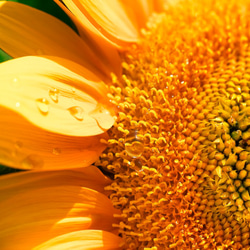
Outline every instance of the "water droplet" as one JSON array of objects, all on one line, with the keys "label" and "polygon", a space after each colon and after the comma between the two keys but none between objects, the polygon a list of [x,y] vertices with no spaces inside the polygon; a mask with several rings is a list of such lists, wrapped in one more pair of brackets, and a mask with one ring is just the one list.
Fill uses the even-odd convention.
[{"label": "water droplet", "polygon": [[[101,118],[101,114],[98,118],[98,116],[95,117],[95,119],[98,125],[101,129],[105,131],[112,127],[113,123],[113,119],[112,122],[112,123],[111,125],[110,119]],[[109,113],[106,114],[109,115]]]},{"label": "water droplet", "polygon": [[240,94],[241,92],[241,87],[237,87],[236,89],[236,93]]},{"label": "water droplet", "polygon": [[49,101],[45,98],[40,98],[36,100],[37,105],[39,110],[42,114],[47,114],[49,110]]},{"label": "water droplet", "polygon": [[71,90],[74,94],[76,92],[76,88],[72,87]]},{"label": "water droplet", "polygon": [[132,157],[133,158],[137,158],[141,156],[142,154],[144,149],[143,136],[139,134],[137,130],[135,130],[128,134],[128,135],[125,140],[125,149],[128,155]]},{"label": "water droplet", "polygon": [[101,129],[105,131],[109,129],[113,125],[114,121],[114,118],[109,111],[103,107],[104,106],[98,105],[96,109],[94,111],[90,112],[90,115],[96,120],[97,124]]},{"label": "water droplet", "polygon": [[54,88],[55,89],[50,89],[49,91],[49,95],[51,99],[55,102],[58,102],[58,96],[59,92],[58,89]]},{"label": "water droplet", "polygon": [[142,164],[140,160],[138,159],[140,158],[138,158],[134,160],[135,168],[134,168],[138,173],[143,171],[142,166]]},{"label": "water droplet", "polygon": [[74,106],[70,108],[68,108],[68,109],[71,115],[78,120],[81,121],[83,120],[83,114],[84,112],[82,108],[78,106]]},{"label": "water droplet", "polygon": [[18,107],[20,107],[21,103],[20,105],[20,102],[16,102],[15,106]]},{"label": "water droplet", "polygon": [[61,153],[61,149],[57,148],[53,148],[53,151],[52,151],[54,155],[60,155]]},{"label": "water droplet", "polygon": [[18,87],[20,84],[20,79],[18,77],[14,77],[16,78],[13,78],[12,83],[14,87]]},{"label": "water droplet", "polygon": [[21,163],[22,167],[25,169],[38,169],[43,167],[44,163],[44,161],[37,155],[32,154],[32,155],[27,156]]}]

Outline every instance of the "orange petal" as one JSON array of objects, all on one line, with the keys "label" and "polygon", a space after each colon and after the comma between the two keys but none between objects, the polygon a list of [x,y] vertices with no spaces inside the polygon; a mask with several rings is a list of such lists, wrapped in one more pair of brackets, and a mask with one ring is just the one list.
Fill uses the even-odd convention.
[{"label": "orange petal", "polygon": [[[82,38],[88,45],[91,49],[93,51],[97,54],[99,58],[108,68],[112,69],[112,72],[116,74],[117,76],[121,76],[122,72],[121,63],[121,59],[119,54],[116,48],[105,37],[101,36],[99,36],[85,27],[83,27],[82,22],[75,16],[72,13],[60,0],[54,0],[71,19],[74,23],[78,30],[79,34]],[[91,26],[90,22],[89,25]]]},{"label": "orange petal", "polygon": [[[91,72],[77,64],[67,60],[59,58],[51,58],[55,61],[39,57],[23,57],[0,64],[0,78],[1,82],[0,89],[0,105],[17,113],[24,117],[32,123],[43,129],[51,132],[74,136],[91,136],[103,133],[113,125],[114,121],[114,114],[110,103],[106,98],[106,86],[95,76]],[[74,72],[69,70],[73,68]]]},{"label": "orange petal", "polygon": [[105,194],[104,187],[110,184],[110,180],[104,175],[102,173],[97,167],[93,166],[88,166],[83,168],[76,168],[65,170],[38,171],[27,171],[21,172],[0,176],[0,190],[1,194],[0,201],[4,200],[11,196],[17,195],[25,190],[32,189],[35,185],[37,189],[38,188],[42,188],[45,184],[48,187],[52,187],[65,185],[70,186],[74,185],[77,186],[83,186],[87,188],[95,190]]},{"label": "orange petal", "polygon": [[[64,180],[65,184],[63,184],[60,171],[48,172],[31,172],[21,173],[0,177],[0,210],[1,214],[0,229],[0,235],[1,249],[20,249],[20,245],[24,249],[30,249],[58,236],[87,229],[113,231],[112,224],[118,222],[113,218],[113,214],[119,212],[114,209],[110,200],[103,194],[91,189],[82,186],[88,183],[88,171],[82,172],[79,170],[68,171],[68,177],[65,170]],[[104,176],[102,186],[106,181]],[[7,188],[4,183],[9,183]],[[18,184],[12,183],[16,180]],[[78,171],[79,175],[75,175]]]},{"label": "orange petal", "polygon": [[140,28],[145,27],[148,20],[148,19],[153,12],[153,5],[155,0],[119,0],[121,3],[124,9],[129,16],[132,21]]},{"label": "orange petal", "polygon": [[81,23],[85,29],[95,34],[102,39],[106,39],[113,44],[119,47],[127,46],[130,42],[138,42],[139,34],[137,25],[131,17],[131,13],[127,12],[122,3],[118,1],[113,1],[112,4],[108,4],[99,0],[76,0],[72,1],[68,0],[63,0],[64,3],[69,9],[78,19]]},{"label": "orange petal", "polygon": [[154,7],[154,11],[159,12],[163,12],[167,7],[168,6],[174,4],[175,4],[179,1],[177,0],[154,0],[153,2],[154,6],[152,7]]},{"label": "orange petal", "polygon": [[[103,96],[103,92],[105,89],[104,83],[98,82],[97,78],[84,68],[72,62],[58,58],[54,59],[64,65],[69,65],[69,68],[73,68],[75,72],[71,71],[57,63],[45,58],[37,57],[23,57],[0,64],[0,110],[1,114],[0,119],[0,163],[5,165],[23,169],[61,169],[88,166],[97,160],[101,152],[105,149],[105,145],[99,140],[103,139],[107,139],[107,135],[102,133],[113,124],[113,117],[107,108],[108,104]],[[76,73],[74,73],[79,71],[88,77],[88,79],[84,78]]]},{"label": "orange petal", "polygon": [[124,9],[129,16],[130,16],[131,21],[132,19],[134,24],[135,22],[139,28],[141,28],[145,27],[148,20],[153,13],[154,12],[160,12],[164,11],[164,4],[167,5],[168,0],[123,0],[119,0],[122,4]]},{"label": "orange petal", "polygon": [[122,249],[123,242],[121,238],[111,233],[103,231],[97,230],[83,230],[85,231],[80,231],[66,234],[55,238],[33,249],[36,250],[57,250],[55,249],[66,250],[70,249],[79,250],[117,250]]},{"label": "orange petal", "polygon": [[[48,14],[25,5],[14,2],[4,1],[0,1],[0,34],[5,34],[0,36],[0,47],[7,53],[13,57],[19,57],[29,55],[51,55],[66,58],[78,63],[88,68],[97,75],[102,76],[105,74],[109,76],[111,72],[119,70],[119,61],[116,62],[116,69],[111,69],[111,63],[108,63],[90,48],[88,44],[83,40],[68,26],[56,18]],[[117,52],[112,51],[115,56]],[[118,56],[114,57],[117,61]]]}]

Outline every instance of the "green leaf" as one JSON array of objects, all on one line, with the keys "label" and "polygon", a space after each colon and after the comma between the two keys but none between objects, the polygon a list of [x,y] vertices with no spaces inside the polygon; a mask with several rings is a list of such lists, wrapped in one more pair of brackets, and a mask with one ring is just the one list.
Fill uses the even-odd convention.
[{"label": "green leaf", "polygon": [[13,58],[10,56],[1,49],[0,50],[0,63],[11,59]]},{"label": "green leaf", "polygon": [[[35,8],[43,11],[56,17],[65,23],[73,29],[73,30],[77,32],[77,31],[76,27],[72,21],[62,9],[52,0],[6,0],[9,1],[17,2],[28,5]],[[0,0],[0,1],[4,1],[2,0]]]}]

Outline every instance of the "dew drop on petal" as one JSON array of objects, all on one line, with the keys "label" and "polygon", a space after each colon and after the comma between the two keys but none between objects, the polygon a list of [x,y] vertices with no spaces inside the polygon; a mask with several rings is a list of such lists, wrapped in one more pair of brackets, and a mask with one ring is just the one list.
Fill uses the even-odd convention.
[{"label": "dew drop on petal", "polygon": [[49,110],[49,101],[45,98],[40,98],[36,100],[37,106],[39,110],[42,114],[47,114]]},{"label": "dew drop on petal", "polygon": [[59,93],[58,89],[54,88],[49,90],[49,95],[51,99],[55,102],[58,102],[58,97]]},{"label": "dew drop on petal", "polygon": [[[98,114],[95,118],[96,121],[99,127],[105,131],[109,129],[111,127],[110,125],[110,121],[108,119],[104,119],[100,117],[104,115],[99,115],[98,117]],[[109,114],[107,111],[107,115]]]},{"label": "dew drop on petal", "polygon": [[74,107],[68,108],[68,109],[71,115],[76,119],[80,121],[84,120],[83,119],[83,114],[84,112],[82,108],[78,106],[72,106]]},{"label": "dew drop on petal", "polygon": [[18,108],[18,106],[19,108],[21,104],[19,103],[21,102],[16,102],[15,106]]},{"label": "dew drop on petal", "polygon": [[125,140],[125,149],[128,155],[132,157],[133,158],[137,158],[141,156],[143,152],[144,149],[143,136],[139,134],[137,130],[130,132],[127,136]]},{"label": "dew drop on petal", "polygon": [[41,158],[40,156],[32,154],[32,155],[27,156],[21,163],[22,167],[25,169],[38,169],[43,167],[44,163],[44,162]]},{"label": "dew drop on petal", "polygon": [[113,123],[113,117],[111,120],[111,114],[108,110],[101,106],[98,106],[94,111],[90,112],[91,117],[92,117],[96,120],[97,124],[101,129],[105,131],[112,127]]},{"label": "dew drop on petal", "polygon": [[12,83],[14,87],[18,87],[20,84],[20,79],[18,77],[14,77],[16,78],[13,78]]},{"label": "dew drop on petal", "polygon": [[60,155],[61,153],[61,149],[57,148],[53,148],[53,151],[52,151],[54,155]]}]

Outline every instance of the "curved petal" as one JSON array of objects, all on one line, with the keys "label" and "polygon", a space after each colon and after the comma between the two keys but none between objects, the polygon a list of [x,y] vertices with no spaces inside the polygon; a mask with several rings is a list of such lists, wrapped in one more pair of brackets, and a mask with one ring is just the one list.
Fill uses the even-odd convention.
[{"label": "curved petal", "polygon": [[66,250],[70,249],[79,250],[117,250],[122,249],[123,242],[121,238],[111,233],[103,231],[97,230],[83,230],[85,231],[80,231],[67,234],[57,237],[33,249],[36,250]]},{"label": "curved petal", "polygon": [[153,12],[154,8],[154,4],[155,0],[119,0],[127,14],[129,15],[131,20],[133,20],[133,23],[136,23],[139,28],[145,27],[148,20],[148,19]]},{"label": "curved petal", "polygon": [[119,47],[126,47],[130,43],[138,42],[139,38],[139,35],[137,23],[135,22],[134,15],[135,14],[131,15],[132,11],[126,11],[123,5],[120,1],[112,1],[112,4],[108,4],[105,2],[98,0],[93,1],[87,0],[76,0],[72,1],[68,0],[63,0],[64,3],[69,9],[77,18],[83,26],[87,30],[103,40],[103,39],[107,39],[111,43]]},{"label": "curved petal", "polygon": [[[25,5],[18,3],[6,1],[0,1],[0,33],[5,35],[0,35],[0,47],[7,53],[13,57],[19,57],[29,55],[49,55],[61,57],[71,60],[88,68],[97,75],[103,77],[102,73],[110,77],[110,73],[119,69],[119,60],[116,64],[116,68],[112,69],[111,67],[111,63],[106,63],[103,57],[92,51],[92,48],[71,29],[65,24],[56,18],[48,14]],[[113,54],[118,53],[113,50]]]},{"label": "curved petal", "polygon": [[117,76],[121,76],[122,72],[121,63],[121,59],[117,49],[107,39],[101,36],[99,36],[85,27],[82,26],[82,22],[74,15],[72,13],[60,0],[54,0],[59,7],[67,14],[74,23],[78,30],[79,34],[82,38],[97,55],[108,68],[112,69],[114,74],[115,73]]},{"label": "curved petal", "polygon": [[[52,58],[54,61],[45,58],[37,57],[23,57],[0,64],[0,106],[10,109],[24,117],[32,123],[41,128],[48,131],[66,135],[77,136],[91,136],[103,133],[113,125],[114,121],[114,116],[111,104],[106,97],[106,86],[99,79],[86,69],[70,61],[59,58]],[[82,76],[77,74],[81,72]],[[73,69],[74,71],[68,70]]]},{"label": "curved petal", "polygon": [[119,0],[123,6],[124,9],[128,14],[135,24],[136,23],[139,28],[141,28],[145,27],[150,17],[153,13],[154,12],[163,12],[164,10],[164,5],[165,5],[169,4],[167,0]]},{"label": "curved petal", "polygon": [[[0,211],[1,215],[0,226],[0,235],[1,249],[20,249],[20,245],[24,249],[30,249],[61,235],[88,229],[97,230],[113,231],[112,223],[117,223],[117,220],[113,218],[113,214],[119,212],[114,209],[110,200],[103,194],[87,187],[82,187],[86,182],[88,178],[88,172],[85,171],[86,177],[83,176],[80,169],[68,171],[68,176],[64,175],[65,184],[62,184],[60,171],[55,171],[50,175],[51,172],[30,172],[14,174],[14,179],[11,175],[0,177]],[[4,186],[3,182],[9,182],[8,188]],[[79,175],[72,174],[74,171],[79,172]],[[106,181],[104,176],[102,186]],[[68,238],[69,244],[73,239]],[[16,180],[19,184],[12,183]],[[42,178],[38,175],[42,174]],[[80,185],[80,178],[82,182]]]},{"label": "curved petal", "polygon": [[109,185],[111,181],[104,175],[102,173],[97,167],[93,166],[88,166],[83,168],[76,168],[64,170],[38,171],[27,171],[21,172],[0,176],[0,191],[1,193],[0,202],[6,199],[11,196],[17,195],[25,191],[25,190],[29,190],[35,187],[38,188],[43,188],[45,184],[48,187],[52,187],[65,185],[70,186],[74,185],[77,186],[83,186],[87,188],[95,190],[102,193],[105,193],[104,188],[105,186]]},{"label": "curved petal", "polygon": [[88,166],[97,160],[99,156],[106,146],[105,144],[101,143],[101,139],[107,140],[107,134],[86,137],[61,135],[47,131],[35,126],[29,122],[23,117],[11,110],[0,107],[0,131],[1,129],[0,138],[0,163],[7,166],[22,169],[48,169],[62,169]]}]

